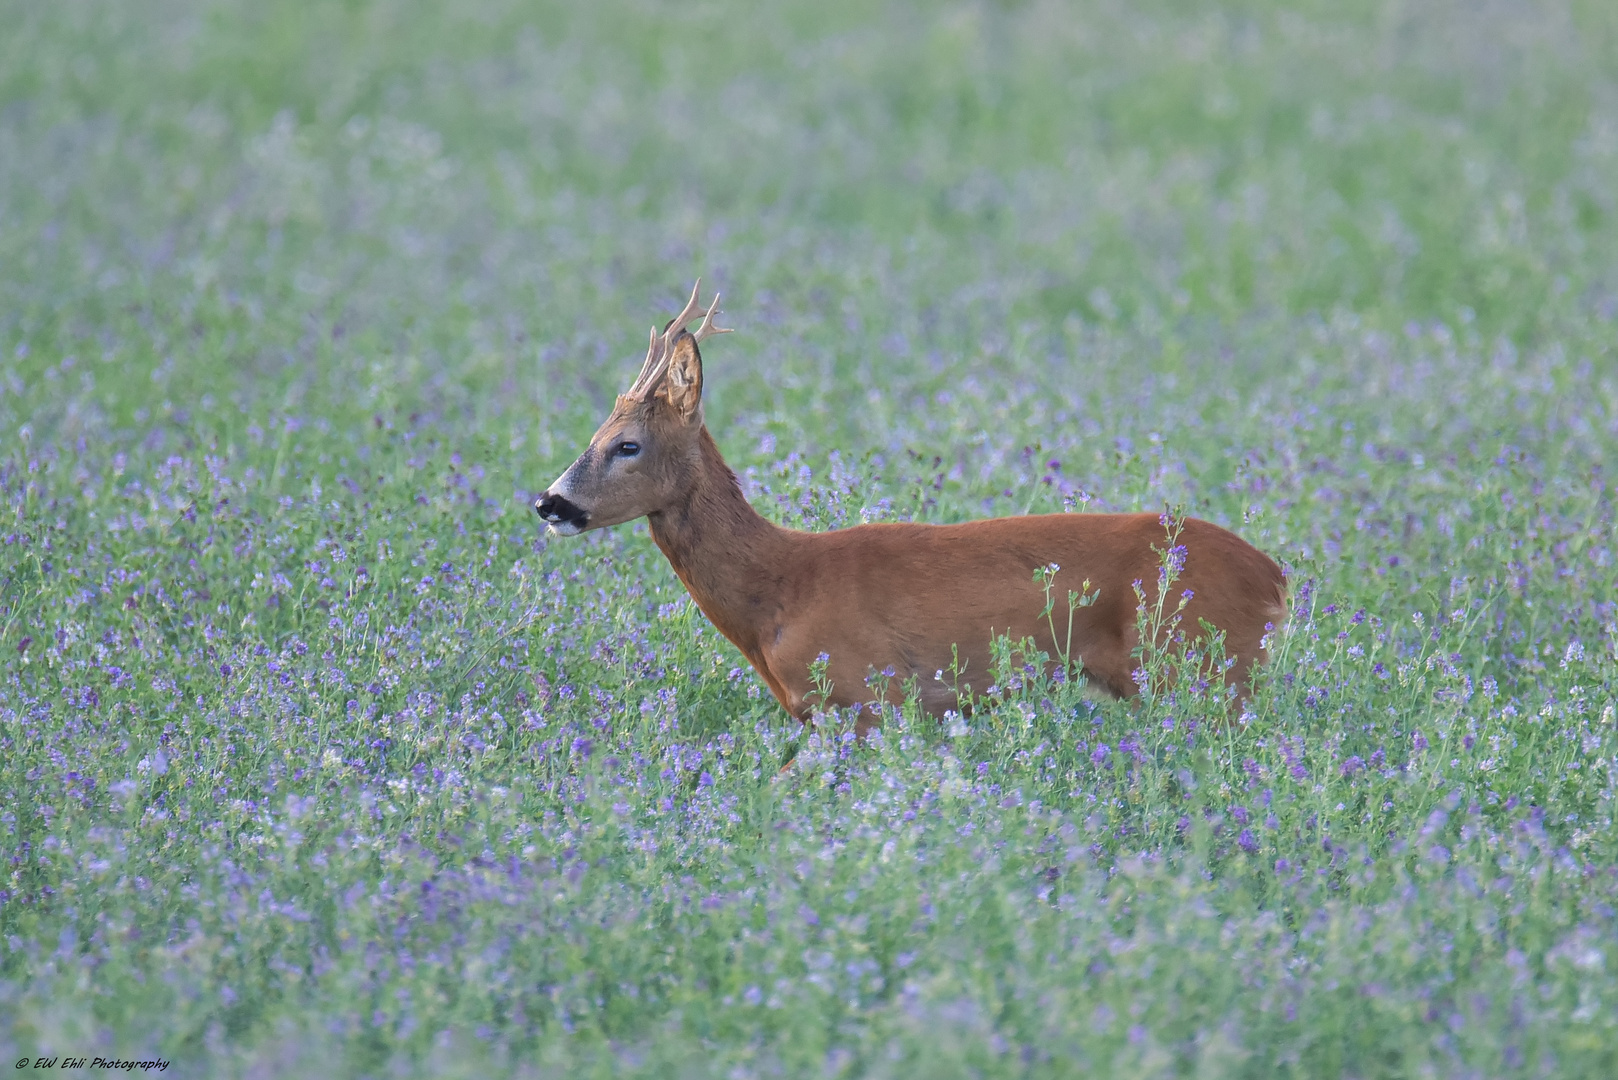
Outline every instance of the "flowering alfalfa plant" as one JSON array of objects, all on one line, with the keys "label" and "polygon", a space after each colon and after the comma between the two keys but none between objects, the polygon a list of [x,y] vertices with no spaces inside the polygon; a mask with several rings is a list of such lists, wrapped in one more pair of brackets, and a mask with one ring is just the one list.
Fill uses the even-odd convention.
[{"label": "flowering alfalfa plant", "polygon": [[[811,715],[796,739],[787,742],[782,763],[783,772],[790,768],[807,775],[818,775],[827,786],[835,787],[840,794],[848,793],[844,763],[855,753],[859,741],[857,735],[862,712],[869,710],[881,721],[888,715],[891,707],[886,705],[864,704],[842,709],[828,702],[835,686],[828,673],[830,658],[828,653],[822,651],[810,665],[811,691],[809,695]],[[884,678],[878,682],[879,690],[885,690],[886,682]]]},{"label": "flowering alfalfa plant", "polygon": [[1237,719],[1237,686],[1228,679],[1236,659],[1226,655],[1223,632],[1204,621],[1197,628],[1185,625],[1185,610],[1195,596],[1192,589],[1177,587],[1186,563],[1186,546],[1180,541],[1186,519],[1178,508],[1170,508],[1160,516],[1166,538],[1160,549],[1156,583],[1151,589],[1140,579],[1132,583],[1136,599],[1137,643],[1131,654],[1135,662],[1131,675],[1139,692],[1139,722],[1166,738],[1184,737],[1187,747],[1194,744],[1197,731],[1212,722]]},{"label": "flowering alfalfa plant", "polygon": [[1044,592],[1044,605],[1040,614],[1051,634],[1054,656],[1043,650],[1033,636],[1017,640],[1003,634],[991,641],[987,685],[979,690],[965,680],[959,662],[935,677],[953,687],[966,709],[978,717],[977,730],[992,737],[991,755],[1005,756],[1013,752],[1021,742],[1044,732],[1044,720],[1064,724],[1093,713],[1082,657],[1072,651],[1073,623],[1077,610],[1094,605],[1100,593],[1085,579],[1079,591],[1070,591],[1061,603],[1054,594],[1054,580],[1061,567],[1053,563],[1036,568],[1032,576]]}]

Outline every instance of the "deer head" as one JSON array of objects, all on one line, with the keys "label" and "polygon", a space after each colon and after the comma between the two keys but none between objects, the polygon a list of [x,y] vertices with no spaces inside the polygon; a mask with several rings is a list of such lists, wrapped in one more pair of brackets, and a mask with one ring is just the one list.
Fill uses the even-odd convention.
[{"label": "deer head", "polygon": [[[703,428],[701,359],[697,344],[713,335],[732,332],[714,325],[719,295],[704,312],[698,303],[699,279],[685,308],[659,333],[653,328],[643,368],[628,391],[617,398],[615,406],[583,452],[536,500],[535,509],[555,534],[568,536],[629,521],[657,511],[694,482],[700,463],[699,436]],[[703,320],[694,334],[684,329],[699,313]]]}]

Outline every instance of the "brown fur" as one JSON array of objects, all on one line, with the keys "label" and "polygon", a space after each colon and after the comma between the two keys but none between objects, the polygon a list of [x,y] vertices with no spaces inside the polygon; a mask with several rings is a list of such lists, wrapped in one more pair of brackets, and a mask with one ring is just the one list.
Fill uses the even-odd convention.
[{"label": "brown fur", "polygon": [[[949,674],[954,666],[977,692],[987,688],[991,643],[997,636],[1032,640],[1051,657],[1066,651],[1093,682],[1119,698],[1133,696],[1139,580],[1153,606],[1162,550],[1168,543],[1164,523],[1156,514],[1063,514],[993,519],[951,525],[869,524],[823,534],[776,527],[752,509],[702,421],[700,357],[690,335],[680,334],[665,383],[643,398],[622,397],[585,452],[554,486],[589,514],[589,529],[647,516],[653,537],[704,614],[747,658],[790,714],[805,720],[816,705],[850,706],[873,700],[867,678],[890,667],[889,699],[898,699],[906,680],[915,678],[923,707],[934,716],[961,706]],[[1182,590],[1193,591],[1179,623],[1194,639],[1203,620],[1225,633],[1225,654],[1237,660],[1226,677],[1244,693],[1252,666],[1265,659],[1261,639],[1287,615],[1284,577],[1274,561],[1230,532],[1205,521],[1186,518],[1177,540],[1188,552],[1167,607],[1172,611]],[[1047,597],[1034,572],[1052,563],[1059,565],[1050,594],[1058,599],[1049,619],[1041,616]],[[825,652],[831,690],[824,704],[818,700],[809,668]],[[1074,609],[1069,639],[1067,596],[1088,579],[1095,603]],[[627,438],[642,445],[632,461],[614,461],[610,449]]]}]

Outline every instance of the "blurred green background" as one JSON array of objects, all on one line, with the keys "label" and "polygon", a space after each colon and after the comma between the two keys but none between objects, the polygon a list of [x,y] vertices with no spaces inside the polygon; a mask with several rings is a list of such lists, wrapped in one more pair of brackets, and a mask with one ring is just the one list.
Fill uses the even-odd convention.
[{"label": "blurred green background", "polygon": [[[647,327],[698,273],[723,290],[740,337],[715,354],[722,372],[744,353],[768,380],[866,374],[888,389],[912,376],[886,354],[958,356],[1088,326],[1147,336],[1238,337],[1242,326],[1299,327],[1348,315],[1385,330],[1428,319],[1528,348],[1618,306],[1618,104],[1613,65],[1618,15],[1608,2],[1383,3],[534,4],[479,3],[7,3],[0,49],[0,334],[44,357],[71,351],[158,373],[173,397],[229,390],[275,398],[294,385],[415,402],[446,393],[469,409],[527,408],[531,425],[622,383]],[[769,405],[772,388],[720,377],[713,389],[730,409]]]}]

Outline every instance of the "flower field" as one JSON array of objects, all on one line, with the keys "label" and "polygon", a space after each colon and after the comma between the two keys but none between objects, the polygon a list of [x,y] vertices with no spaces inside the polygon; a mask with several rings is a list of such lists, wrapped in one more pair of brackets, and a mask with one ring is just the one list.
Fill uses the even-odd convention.
[{"label": "flower field", "polygon": [[[1248,2],[601,4],[0,1],[0,687],[0,1062],[54,1055],[169,1059],[180,1076],[687,1077],[1614,1077],[1618,1067],[1618,7],[1595,0]],[[566,540],[543,535],[531,502],[581,448],[699,275],[738,332],[705,345],[707,422],[759,511],[795,528],[1052,512],[1179,511],[1227,525],[1288,567],[1294,609],[1250,700],[1235,709],[1187,678],[1116,703],[1004,653],[972,682],[979,708],[941,724],[905,707],[864,743],[834,714],[805,733],[691,602],[641,522]]]}]

